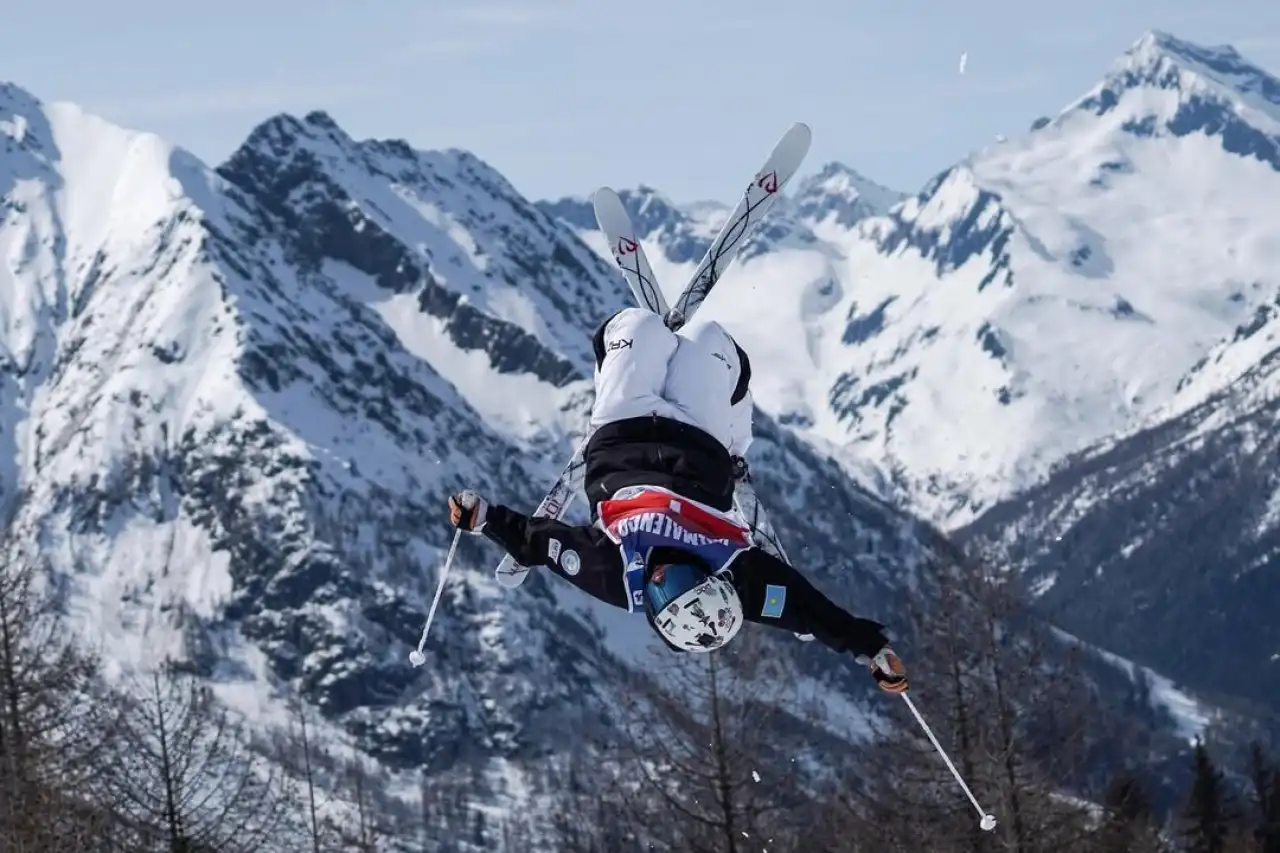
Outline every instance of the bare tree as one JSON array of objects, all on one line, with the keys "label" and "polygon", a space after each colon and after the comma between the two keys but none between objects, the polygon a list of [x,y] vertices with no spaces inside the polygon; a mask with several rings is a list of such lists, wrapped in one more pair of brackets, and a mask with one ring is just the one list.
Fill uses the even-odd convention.
[{"label": "bare tree", "polygon": [[295,795],[290,808],[289,832],[294,840],[293,849],[313,853],[334,853],[342,847],[339,835],[327,813],[334,801],[337,784],[337,761],[316,741],[311,720],[311,712],[304,700],[296,698],[290,702],[290,724],[287,730],[273,734],[265,751],[296,784],[292,788]]},{"label": "bare tree", "polygon": [[301,766],[306,809],[306,824],[312,853],[321,853],[324,839],[321,833],[318,811],[318,796],[315,775],[313,767],[313,750],[308,730],[307,711],[305,702],[299,699],[296,703],[294,715],[298,726]]},{"label": "bare tree", "polygon": [[15,533],[12,510],[0,530],[0,835],[14,850],[72,849],[106,835],[101,813],[85,800],[81,792],[100,751],[108,745],[112,731],[112,705],[103,702],[98,680],[98,660],[75,642],[59,612],[50,569]]},{"label": "bare tree", "polygon": [[463,763],[447,769],[424,770],[420,778],[419,795],[419,814],[420,848],[423,853],[443,853],[447,851],[466,850],[470,839],[483,836],[483,827],[478,827],[473,801],[482,786],[473,764]]},{"label": "bare tree", "polygon": [[1064,794],[1083,783],[1090,756],[1089,736],[1101,723],[1100,710],[1080,673],[1074,651],[1053,640],[1008,577],[982,577],[975,572],[962,581],[961,591],[976,603],[973,629],[979,650],[975,668],[979,677],[972,690],[981,751],[979,759],[993,787],[991,806],[1003,813],[1003,840],[1008,849],[1022,853],[1071,851],[1086,843],[1091,827],[1085,807]]},{"label": "bare tree", "polygon": [[351,817],[343,821],[339,831],[342,849],[348,853],[379,853],[391,839],[393,834],[381,801],[378,796],[377,773],[359,758],[346,763],[342,773],[343,794],[351,809]]},{"label": "bare tree", "polygon": [[1092,826],[1087,804],[1066,795],[1086,763],[1094,704],[1069,656],[1033,621],[1015,589],[966,567],[941,567],[927,586],[929,601],[913,603],[911,644],[900,649],[909,656],[915,700],[980,802],[1000,820],[995,831],[987,834],[978,827],[978,816],[906,708],[890,711],[869,742],[858,747],[857,771],[847,773],[830,824],[840,829],[826,847],[829,851],[898,850],[1053,853],[1087,849]]},{"label": "bare tree", "polygon": [[[851,745],[851,759],[838,776],[821,825],[826,831],[813,848],[828,853],[894,853],[924,849],[941,852],[982,850],[983,839],[975,837],[973,812],[939,761],[932,747],[899,719],[873,721],[870,741]],[[957,751],[952,755],[959,763],[962,755]],[[930,718],[938,717],[930,706]],[[938,736],[944,737],[942,725]]]},{"label": "bare tree", "polygon": [[338,757],[317,742],[312,715],[302,699],[291,702],[291,724],[286,732],[278,733],[272,742],[271,754],[285,772],[298,783],[293,787],[288,830],[295,842],[289,849],[317,853],[374,853],[378,851],[403,848],[406,841],[417,833],[419,814],[388,792],[390,785],[380,764],[363,756]]},{"label": "bare tree", "polygon": [[[774,674],[760,678],[769,665],[771,650],[756,631],[748,630],[725,651],[703,655],[660,653],[648,671],[662,673],[661,684],[636,675],[627,705],[623,708],[625,740],[621,776],[637,780],[636,790],[624,793],[628,801],[617,817],[633,837],[658,849],[699,853],[743,853],[764,847],[780,851],[786,848],[785,838],[796,831],[795,818],[805,801],[792,764],[782,750],[788,714],[785,710],[791,699],[782,692],[791,681]],[[760,768],[769,775],[768,783],[761,783]]]},{"label": "bare tree", "polygon": [[245,735],[226,710],[218,706],[208,687],[170,665],[133,681],[122,699],[126,706],[121,748],[112,753],[108,764],[101,768],[99,792],[122,826],[133,835],[137,850],[179,853],[233,853],[268,850],[286,826],[288,795],[281,770],[248,748]]},{"label": "bare tree", "polygon": [[636,795],[627,791],[621,782],[617,764],[608,754],[608,750],[584,738],[576,744],[560,764],[547,772],[549,793],[543,810],[547,817],[546,836],[556,853],[623,853],[648,849],[624,817],[635,805]]}]

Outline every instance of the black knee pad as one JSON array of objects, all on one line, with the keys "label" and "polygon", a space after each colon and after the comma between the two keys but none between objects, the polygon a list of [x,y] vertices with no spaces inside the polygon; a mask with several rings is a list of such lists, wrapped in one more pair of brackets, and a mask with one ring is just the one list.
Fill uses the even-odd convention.
[{"label": "black knee pad", "polygon": [[599,370],[606,355],[605,338],[607,328],[612,321],[614,319],[626,309],[624,308],[613,313],[602,322],[592,336],[592,346],[595,359],[596,370]]},{"label": "black knee pad", "polygon": [[740,364],[740,374],[735,388],[731,397],[731,404],[737,404],[745,398],[749,390],[749,385],[751,377],[751,367],[749,359],[745,351],[739,346],[735,339],[734,344]]}]

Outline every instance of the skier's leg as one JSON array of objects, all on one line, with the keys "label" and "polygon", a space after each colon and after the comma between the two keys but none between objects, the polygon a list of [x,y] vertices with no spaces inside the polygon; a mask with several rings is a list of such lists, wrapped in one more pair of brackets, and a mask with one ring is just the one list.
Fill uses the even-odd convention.
[{"label": "skier's leg", "polygon": [[743,455],[750,442],[751,424],[750,363],[743,351],[719,322],[692,323],[678,332],[679,344],[668,367],[663,396],[685,414],[684,418],[714,436],[734,455]]},{"label": "skier's leg", "polygon": [[677,348],[677,338],[658,315],[646,309],[632,307],[620,311],[600,326],[592,339],[596,360],[595,381],[595,398],[591,418],[591,428],[596,429],[604,424],[625,419],[654,415],[685,420],[677,408],[662,397],[669,363]]}]

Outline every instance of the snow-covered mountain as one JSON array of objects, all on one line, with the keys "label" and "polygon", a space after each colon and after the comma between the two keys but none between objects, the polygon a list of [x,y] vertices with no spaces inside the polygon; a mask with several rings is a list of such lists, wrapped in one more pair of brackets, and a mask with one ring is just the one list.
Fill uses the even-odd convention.
[{"label": "snow-covered mountain", "polygon": [[[1280,464],[1280,440],[1275,429],[1280,410],[1279,353],[1274,349],[1241,378],[1190,411],[1119,440],[1109,440],[1072,458],[1045,481],[994,506],[961,532],[970,546],[1023,573],[1047,615],[1078,636],[1175,677],[1179,682],[1223,701],[1245,700],[1262,709],[1280,708],[1280,632],[1275,615],[1280,604]],[[1224,660],[1246,677],[1224,681],[1221,676]]]},{"label": "snow-covered mountain", "polygon": [[[777,232],[790,223],[790,235],[748,258],[741,272],[757,299],[712,297],[750,351],[767,351],[778,365],[760,396],[761,406],[789,424],[807,425],[807,438],[838,449],[862,481],[908,503],[943,526],[961,526],[991,504],[1039,481],[1067,455],[1115,433],[1131,431],[1201,401],[1254,364],[1271,338],[1245,332],[1270,320],[1280,287],[1280,241],[1275,200],[1280,193],[1280,83],[1229,48],[1206,48],[1151,31],[1122,56],[1098,84],[1053,119],[1037,121],[1029,133],[975,152],[905,200],[845,168],[832,165],[794,188],[772,224]],[[658,273],[673,289],[683,281],[691,253],[670,251],[671,233],[694,233],[677,207],[666,203],[670,216],[647,240]],[[590,229],[589,213],[565,221]]]},{"label": "snow-covered mountain", "polygon": [[[1055,117],[1037,120],[1027,134],[973,153],[906,199],[836,164],[792,188],[771,224],[793,236],[753,252],[735,272],[736,292],[714,294],[707,304],[770,369],[757,388],[759,405],[835,456],[865,486],[909,505],[1028,573],[1046,609],[1077,635],[1203,688],[1276,706],[1280,644],[1269,615],[1280,595],[1273,583],[1279,473],[1267,434],[1275,398],[1273,371],[1280,319],[1280,82],[1229,47],[1202,47],[1153,30],[1137,41],[1094,86]],[[680,206],[665,201],[661,224],[645,229],[646,245],[667,288],[678,288],[693,264],[687,244],[674,251],[672,235],[705,235],[720,222],[704,217],[700,232]],[[1240,686],[1216,683],[1214,661],[1245,648],[1259,676]],[[542,207],[572,225],[604,257],[587,205],[565,199]],[[636,219],[657,192],[646,188],[632,196]]]},{"label": "snow-covered mountain", "polygon": [[836,235],[869,218],[886,215],[894,206],[905,199],[906,194],[887,188],[843,164],[835,162],[826,165],[817,173],[800,180],[791,193],[788,209],[792,217],[815,229],[819,234],[828,233],[830,227]]},{"label": "snow-covered mountain", "polygon": [[967,520],[999,496],[1012,494],[1041,478],[1067,453],[1157,417],[1211,349],[1230,340],[1280,293],[1276,199],[1279,188],[1280,84],[1226,48],[1209,50],[1151,32],[1126,53],[1099,85],[1051,122],[949,169],[887,219],[868,224],[847,249],[860,295],[855,368],[832,396],[851,438],[871,452],[883,446],[895,479],[931,517],[952,524]]},{"label": "snow-covered mountain", "polygon": [[[295,689],[344,726],[368,751],[402,767],[422,763],[443,745],[422,733],[435,726],[502,743],[522,727],[525,704],[569,695],[566,681],[530,681],[520,671],[542,660],[541,634],[529,635],[527,618],[556,625],[562,616],[535,598],[512,610],[481,574],[461,574],[443,630],[455,634],[433,673],[420,675],[402,664],[447,533],[438,521],[440,496],[463,481],[528,502],[543,474],[492,421],[479,410],[491,394],[526,389],[521,398],[550,409],[584,357],[569,336],[538,339],[525,330],[582,321],[622,299],[607,269],[513,194],[485,167],[464,156],[388,152],[378,163],[402,170],[401,183],[352,176],[336,128],[322,116],[265,124],[227,168],[229,176],[245,178],[257,157],[275,156],[275,181],[258,184],[252,195],[154,136],[121,130],[68,105],[46,105],[8,86],[0,94],[0,169],[3,338],[0,342],[5,499],[28,491],[18,522],[75,586],[74,608],[116,662],[145,662],[154,655],[189,655],[264,720],[276,685]],[[479,252],[453,217],[485,214],[515,205],[530,223],[503,238],[528,250],[519,288],[502,278],[509,257]],[[413,353],[394,325],[408,300],[436,331],[423,337],[452,348],[451,371],[487,370],[475,406],[443,372]],[[416,260],[384,227],[403,223],[409,204],[421,205],[413,233],[443,271],[488,264],[487,292],[442,290],[422,253]],[[451,206],[432,225],[429,191],[412,194],[412,180],[427,178]],[[450,300],[519,314],[523,325],[447,307]],[[538,300],[543,279],[577,297]],[[449,678],[451,665],[485,660],[464,678]],[[495,697],[482,715],[469,691]],[[343,178],[359,189],[353,199],[337,192]],[[449,232],[458,236],[456,254],[443,250]],[[543,442],[557,444],[554,420]],[[547,366],[548,382],[530,372]]]},{"label": "snow-covered mountain", "polygon": [[[572,448],[590,396],[589,332],[628,298],[622,279],[566,227],[521,197],[497,172],[464,151],[421,152],[399,142],[354,141],[324,113],[269,119],[217,171],[152,135],[121,129],[68,104],[47,104],[7,84],[0,96],[0,483],[6,507],[20,502],[14,531],[46,554],[76,622],[121,668],[182,656],[259,726],[285,722],[288,697],[299,695],[325,715],[327,743],[345,743],[409,774],[471,761],[491,773],[496,792],[518,797],[535,761],[610,718],[628,662],[657,646],[649,632],[536,575],[517,592],[493,582],[494,547],[465,540],[433,631],[429,667],[407,666],[450,534],[440,511],[447,492],[469,485],[504,503],[532,508]],[[763,500],[817,584],[850,606],[888,619],[923,562],[950,559],[936,532],[856,486],[829,458],[762,414],[752,457]],[[875,691],[857,664],[774,631],[796,679],[798,704],[826,694],[846,709],[836,733],[857,729],[856,710]]]},{"label": "snow-covered mountain", "polygon": [[[538,760],[610,716],[627,665],[653,642],[645,632],[537,575],[516,593],[492,583],[493,547],[465,540],[434,633],[429,667],[406,666],[449,536],[439,511],[445,494],[466,484],[512,506],[532,507],[576,441],[590,397],[589,331],[628,298],[582,198],[532,204],[474,155],[352,139],[324,113],[269,119],[216,171],[163,141],[0,84],[0,498],[22,502],[17,529],[49,555],[78,619],[122,665],[188,655],[224,697],[266,725],[284,720],[286,698],[299,694],[326,715],[326,735],[406,771],[472,762],[485,767],[497,792],[518,797]],[[835,163],[795,184],[702,310],[724,321],[752,354],[761,413],[751,463],[784,540],[820,586],[857,609],[892,617],[920,565],[953,559],[934,529],[884,500],[902,498],[952,526],[1025,489],[1075,450],[1112,440],[1045,488],[1090,507],[1079,535],[1114,524],[1112,495],[1138,496],[1156,471],[1168,517],[1114,530],[1156,541],[1164,523],[1202,515],[1202,458],[1236,452],[1220,471],[1257,482],[1243,498],[1255,520],[1273,502],[1264,431],[1277,300],[1275,218],[1280,86],[1228,49],[1205,50],[1155,33],[1138,42],[1096,90],[1026,137],[974,155],[908,198]],[[667,290],[683,284],[729,211],[721,202],[679,204],[646,186],[622,193]],[[970,533],[987,545],[1023,535],[1011,555],[1039,579],[1054,569],[1062,596],[1117,593],[1084,580],[1087,566],[1037,543],[1072,531],[1009,503]],[[860,709],[868,681],[850,662],[781,636],[798,681]],[[1159,654],[1065,612],[1063,626],[1085,640],[1189,681],[1177,637]],[[1236,592],[1261,596],[1271,539],[1261,535],[1236,564],[1261,566]],[[1106,453],[1122,454],[1104,489],[1085,475]],[[1189,557],[1178,582],[1205,575]]]},{"label": "snow-covered mountain", "polygon": [[[1275,561],[1280,549],[1280,472],[1272,436],[1276,419],[1277,308],[1280,300],[1280,141],[1280,81],[1248,63],[1230,47],[1204,48],[1155,32],[1143,38],[1096,89],[1022,143],[1031,147],[1033,172],[1073,169],[1111,207],[1111,220],[1085,219],[1097,236],[1080,262],[1078,293],[1092,293],[1093,333],[1071,337],[1061,311],[1043,318],[1036,343],[1018,338],[996,317],[1005,376],[1031,391],[1039,384],[1019,354],[1040,348],[1059,359],[1062,438],[1056,448],[1080,451],[1064,459],[1056,450],[1014,484],[979,493],[1005,496],[962,531],[972,544],[1025,573],[1046,612],[1071,632],[1205,691],[1274,710],[1280,703],[1280,637],[1273,614],[1280,603]],[[1026,216],[1018,210],[1003,244],[1010,290],[1016,294],[1025,280],[1012,249]],[[1223,684],[1215,672],[1226,656],[1250,675],[1238,683]],[[1056,146],[1075,146],[1088,137],[1089,156],[1049,160]],[[1111,314],[1102,313],[1102,287],[1117,294]],[[1070,217],[1090,210],[1078,201],[1061,208]]]},{"label": "snow-covered mountain", "polygon": [[[641,185],[634,189],[620,189],[619,195],[637,230],[649,242],[659,247],[654,257],[676,265],[694,265],[700,260],[730,212],[729,207],[708,203],[686,207],[675,203],[652,187]],[[551,201],[543,201],[536,203],[547,214],[564,222],[580,234],[598,232],[590,198],[573,196]]]},{"label": "snow-covered mountain", "polygon": [[[817,173],[797,181],[740,255],[745,262],[780,247],[779,237],[786,232],[795,235],[801,244],[813,244],[817,232],[834,225],[847,230],[861,220],[885,214],[906,196],[868,179],[846,165],[832,161]],[[664,287],[677,292],[710,245],[731,211],[731,204],[709,201],[680,204],[653,188],[643,184],[638,187],[619,189],[619,195],[655,264],[661,264],[668,275],[662,276]],[[607,249],[594,235],[599,233],[589,197],[571,196],[537,203],[544,212],[564,222],[592,244]],[[752,164],[744,164],[744,184]]]}]

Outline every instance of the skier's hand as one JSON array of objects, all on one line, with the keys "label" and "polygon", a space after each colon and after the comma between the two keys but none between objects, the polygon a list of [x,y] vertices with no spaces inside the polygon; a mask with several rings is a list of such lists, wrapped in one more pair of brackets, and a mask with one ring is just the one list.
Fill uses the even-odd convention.
[{"label": "skier's hand", "polygon": [[732,456],[733,470],[733,477],[735,482],[747,478],[749,471],[747,463],[744,457],[740,456]]},{"label": "skier's hand", "polygon": [[896,654],[887,645],[871,659],[870,667],[872,674],[878,685],[884,691],[897,694],[907,693],[908,688],[908,681],[906,676],[905,667]]},{"label": "skier's hand", "polygon": [[478,493],[470,490],[465,490],[449,497],[448,502],[450,514],[450,523],[455,527],[471,533],[480,533],[485,523],[488,504]]}]

